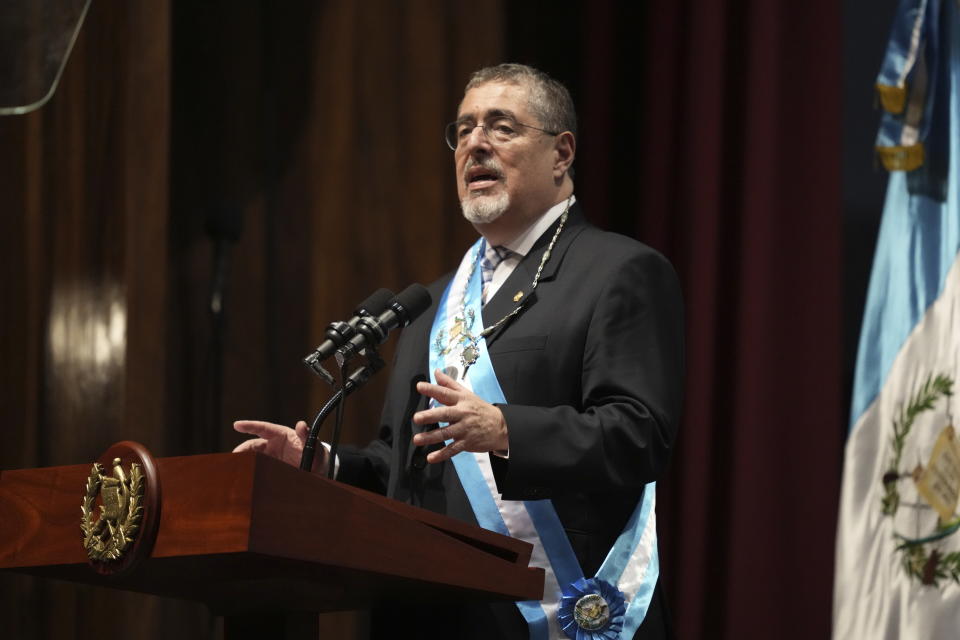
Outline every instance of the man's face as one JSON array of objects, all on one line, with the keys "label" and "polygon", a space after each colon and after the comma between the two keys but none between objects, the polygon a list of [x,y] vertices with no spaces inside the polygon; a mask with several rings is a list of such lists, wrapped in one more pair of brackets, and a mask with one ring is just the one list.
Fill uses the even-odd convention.
[{"label": "man's face", "polygon": [[469,90],[464,97],[458,115],[458,122],[462,122],[466,137],[461,139],[455,152],[458,193],[465,218],[475,224],[487,224],[507,215],[520,219],[533,219],[553,204],[554,174],[553,136],[522,126],[515,127],[515,137],[507,141],[498,142],[493,136],[487,136],[481,127],[470,128],[474,125],[495,123],[500,116],[537,127],[543,126],[528,109],[528,90],[524,85],[490,82]]}]

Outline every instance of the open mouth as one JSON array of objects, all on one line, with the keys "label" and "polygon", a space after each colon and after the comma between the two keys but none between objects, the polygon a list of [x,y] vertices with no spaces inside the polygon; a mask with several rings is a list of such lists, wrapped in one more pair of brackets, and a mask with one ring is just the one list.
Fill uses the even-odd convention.
[{"label": "open mouth", "polygon": [[500,174],[494,170],[482,167],[477,167],[470,169],[467,173],[467,184],[471,190],[475,190],[484,189],[493,186],[496,182],[500,180]]}]

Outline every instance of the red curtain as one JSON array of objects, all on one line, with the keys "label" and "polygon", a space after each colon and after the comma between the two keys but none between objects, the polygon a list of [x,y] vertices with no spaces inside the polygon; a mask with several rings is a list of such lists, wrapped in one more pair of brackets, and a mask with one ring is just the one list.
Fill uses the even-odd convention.
[{"label": "red curtain", "polygon": [[[346,3],[286,3],[277,11],[224,13],[177,2],[155,2],[124,12],[92,9],[55,100],[39,114],[0,122],[0,137],[11,149],[0,177],[12,204],[0,227],[0,245],[13,265],[6,292],[6,391],[0,398],[12,425],[0,463],[3,468],[85,461],[121,435],[144,441],[160,456],[187,451],[198,426],[209,258],[202,217],[217,188],[255,185],[234,270],[223,417],[299,418],[323,391],[296,363],[303,350],[367,290],[433,278],[455,261],[472,232],[456,217],[449,157],[437,131],[456,105],[467,71],[506,57],[543,67],[572,87],[581,116],[576,193],[597,223],[640,238],[669,255],[683,280],[687,305],[687,410],[670,475],[659,486],[662,574],[680,638],[825,638],[829,633],[834,531],[843,434],[840,327],[840,6],[826,0],[649,0],[645,3],[523,2],[479,9],[466,2],[377,3],[375,12]],[[95,619],[108,599],[81,587],[8,580],[14,637],[61,637]],[[104,324],[118,291],[127,305],[125,364],[107,373],[58,367],[51,339],[59,309],[89,289],[94,312],[60,313],[79,355],[66,364],[84,365],[85,326]],[[167,603],[128,608],[147,620],[169,620],[156,633],[205,636],[203,611],[165,615]],[[370,229],[400,229],[402,239],[379,233],[335,243],[357,219]],[[439,230],[443,251],[421,251],[424,229]],[[376,412],[376,390],[370,388],[352,416]],[[74,392],[92,379],[107,395]],[[67,613],[54,618],[31,614],[51,609]],[[216,431],[225,441],[234,437],[225,423]],[[126,617],[99,620],[120,629]],[[359,635],[351,621],[340,635]]]},{"label": "red curtain", "polygon": [[685,417],[671,470],[659,491],[662,572],[679,638],[826,638],[830,632],[833,551],[844,429],[841,358],[840,5],[826,1],[652,0],[637,20],[638,11],[608,4],[587,11],[581,88],[584,131],[577,188],[594,220],[637,237],[666,253],[681,274],[687,307],[687,380]]}]

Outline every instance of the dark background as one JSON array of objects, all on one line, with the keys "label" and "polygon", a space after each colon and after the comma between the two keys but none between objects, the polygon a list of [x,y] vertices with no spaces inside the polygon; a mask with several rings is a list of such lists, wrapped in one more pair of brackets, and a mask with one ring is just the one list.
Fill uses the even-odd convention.
[{"label": "dark background", "polygon": [[[852,361],[886,176],[872,168],[873,88],[894,1],[652,0],[642,3],[565,2],[320,1],[256,2],[145,0],[138,3],[95,1],[54,99],[37,113],[0,119],[0,253],[3,257],[0,469],[90,462],[117,439],[138,439],[159,456],[226,450],[239,442],[228,423],[251,416],[289,424],[319,408],[329,391],[298,363],[330,320],[343,318],[370,290],[431,281],[455,265],[475,233],[458,215],[450,154],[441,140],[471,70],[508,59],[544,68],[571,88],[581,121],[576,171],[576,194],[594,223],[639,238],[668,255],[680,274],[687,304],[687,412],[671,471],[658,487],[662,574],[680,638],[817,638],[829,635],[835,526]],[[196,605],[12,576],[1,576],[0,603],[7,638],[82,638],[121,633],[136,638],[209,638],[219,625]],[[215,402],[218,365],[208,306],[216,237],[229,255],[221,403]],[[350,402],[346,440],[362,444],[375,434],[384,374]],[[363,636],[363,614],[324,615],[325,631],[347,638]]]}]

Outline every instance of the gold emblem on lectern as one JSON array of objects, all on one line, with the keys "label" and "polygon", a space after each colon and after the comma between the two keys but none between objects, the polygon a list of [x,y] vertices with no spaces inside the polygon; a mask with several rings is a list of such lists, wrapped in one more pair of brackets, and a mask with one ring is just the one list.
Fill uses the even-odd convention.
[{"label": "gold emblem on lectern", "polygon": [[[122,467],[120,458],[113,458],[113,475],[105,474],[102,464],[94,463],[86,484],[86,491],[81,507],[82,515],[81,528],[84,546],[91,561],[100,562],[120,560],[135,540],[143,515],[144,478],[139,464],[131,463],[128,478]],[[99,518],[93,519],[98,494],[101,499]]]}]

